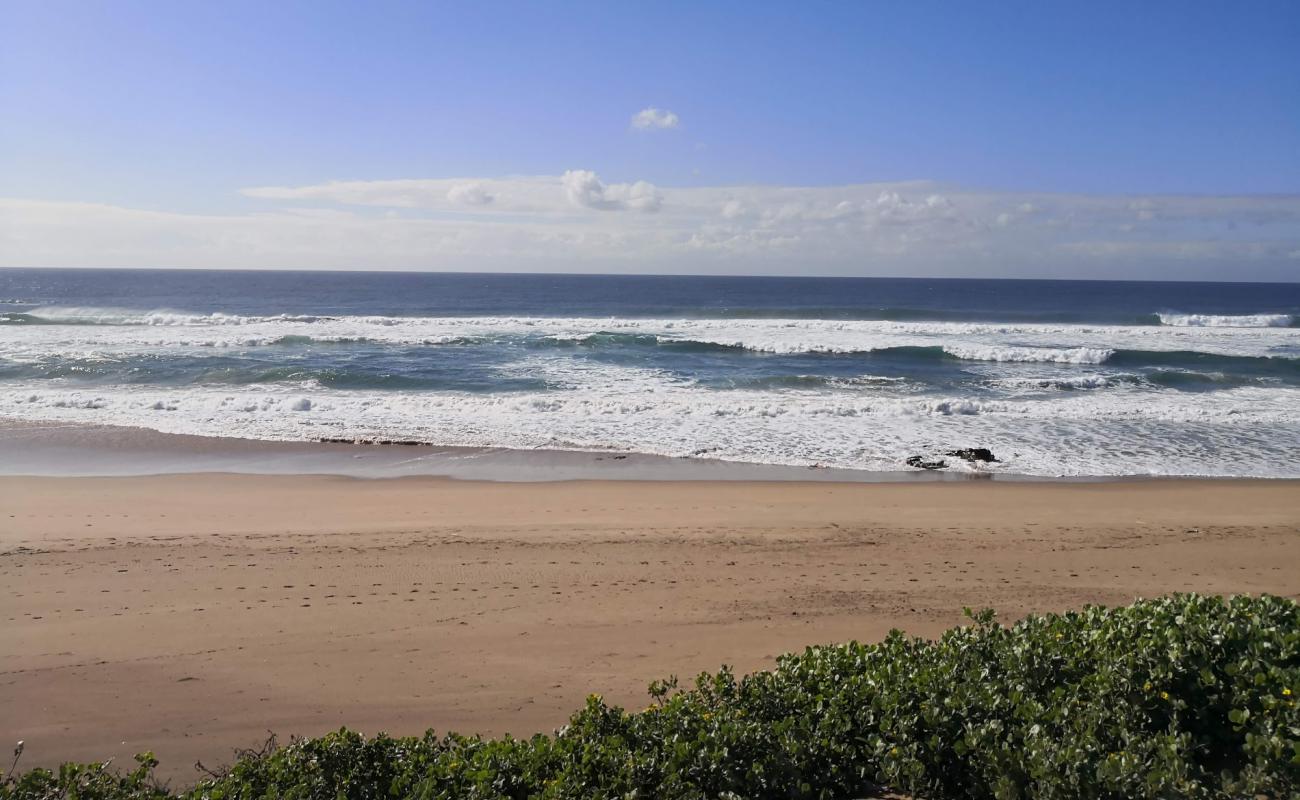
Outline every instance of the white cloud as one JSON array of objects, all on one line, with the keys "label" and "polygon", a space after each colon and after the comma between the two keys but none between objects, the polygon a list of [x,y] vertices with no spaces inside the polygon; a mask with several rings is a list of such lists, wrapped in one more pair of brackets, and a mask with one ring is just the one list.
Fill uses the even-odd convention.
[{"label": "white cloud", "polygon": [[243,191],[260,206],[250,213],[211,215],[157,212],[108,205],[16,199],[0,200],[0,266],[139,266],[474,269],[755,273],[996,275],[1000,276],[1293,279],[1300,245],[1300,196],[1219,197],[1171,196],[1132,197],[979,191],[922,182],[811,187],[783,186],[658,187],[644,181],[606,183],[590,170],[570,170],[562,175],[334,182],[295,187],[259,187]]},{"label": "white cloud", "polygon": [[605,211],[626,210],[649,212],[658,210],[662,201],[656,186],[644,181],[606,184],[592,170],[567,170],[563,175],[473,179],[469,178],[331,182],[303,187],[254,187],[241,190],[243,195],[257,199],[331,202],[343,205],[424,209],[430,211],[485,211],[518,214],[571,214],[576,209]]},{"label": "white cloud", "polygon": [[492,203],[495,199],[481,182],[468,182],[454,185],[447,191],[447,199],[454,203],[475,206],[484,206]]},{"label": "white cloud", "polygon": [[253,198],[273,200],[308,200],[356,206],[449,210],[466,206],[488,206],[501,211],[540,211],[556,207],[562,200],[562,195],[558,190],[556,177],[520,177],[500,179],[459,178],[368,181],[333,181],[320,184],[296,187],[263,186],[242,189],[241,194]]},{"label": "white cloud", "polygon": [[606,189],[594,172],[586,170],[570,170],[565,172],[562,179],[569,201],[576,205],[592,208],[610,209],[614,206],[605,196]]},{"label": "white cloud", "polygon": [[631,119],[631,127],[638,130],[673,129],[679,127],[680,120],[677,114],[668,110],[663,110],[653,107],[648,107],[636,113]]},{"label": "white cloud", "polygon": [[750,212],[740,200],[734,199],[729,199],[723,205],[721,211],[722,216],[728,220],[737,220],[750,216]]},{"label": "white cloud", "polygon": [[585,170],[569,170],[561,178],[568,200],[576,206],[602,210],[631,210],[647,212],[659,211],[662,201],[655,187],[648,182],[640,181],[630,184],[604,185],[593,171]]}]

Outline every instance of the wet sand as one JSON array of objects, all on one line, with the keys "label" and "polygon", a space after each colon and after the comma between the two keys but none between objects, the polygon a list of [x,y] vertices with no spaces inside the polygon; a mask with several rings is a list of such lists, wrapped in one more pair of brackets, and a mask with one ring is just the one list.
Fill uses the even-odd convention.
[{"label": "wet sand", "polygon": [[768,667],[776,654],[813,643],[879,638],[892,627],[930,636],[962,621],[962,606],[994,606],[1004,618],[1181,591],[1300,595],[1300,483],[1281,481],[1137,481],[1089,484],[986,482],[903,484],[708,482],[489,483],[418,478],[370,480],[322,476],[176,475],[108,478],[0,478],[0,740],[27,740],[24,766],[117,757],[153,749],[177,784],[193,781],[195,759],[211,765],[275,733],[312,735],[345,725],[368,732],[415,733],[428,729],[525,734],[555,728],[591,692],[639,708],[649,680],[731,664],[744,671]]},{"label": "wet sand", "polygon": [[900,463],[892,472],[753,463],[611,451],[448,447],[410,442],[316,441],[273,441],[163,433],[146,429],[106,425],[32,423],[0,418],[0,476],[113,477],[215,473],[274,475],[327,475],[366,478],[433,477],[500,482],[547,482],[577,480],[624,481],[701,481],[890,482],[912,483],[972,480],[1042,481],[1055,479],[1009,474],[953,459],[950,469],[934,471],[911,469]]}]

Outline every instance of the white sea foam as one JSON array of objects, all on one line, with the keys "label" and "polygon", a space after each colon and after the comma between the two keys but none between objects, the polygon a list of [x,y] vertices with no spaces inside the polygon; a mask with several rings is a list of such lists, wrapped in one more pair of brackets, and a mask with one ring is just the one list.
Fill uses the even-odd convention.
[{"label": "white sea foam", "polygon": [[6,325],[0,338],[0,357],[15,359],[40,355],[99,352],[113,353],[154,352],[161,348],[242,348],[303,343],[369,342],[418,346],[454,345],[479,340],[503,341],[536,338],[591,344],[600,333],[644,335],[664,342],[699,343],[777,354],[869,352],[898,347],[940,347],[956,357],[981,360],[1093,364],[1105,361],[1109,352],[1118,350],[1191,351],[1220,355],[1300,357],[1300,329],[1280,327],[1179,326],[1116,326],[1041,324],[1004,325],[971,323],[753,319],[678,319],[498,317],[354,317],[187,315],[174,312],[125,312],[119,309],[66,309],[47,319],[77,320],[112,319],[120,322],[110,325]]},{"label": "white sea foam", "polygon": [[[303,314],[243,315],[218,312],[198,313],[165,309],[143,310],[108,307],[43,306],[26,310],[22,313],[48,323],[118,326],[150,326],[173,327],[261,325],[272,323],[323,323],[342,321],[371,326],[410,327],[437,321],[461,320],[466,323],[492,322],[547,327],[571,322],[579,325],[592,321],[602,321],[617,327],[640,327],[642,322],[658,323],[661,327],[691,329],[702,327],[724,329],[737,326],[852,330],[866,327],[900,333],[919,328],[962,329],[987,332],[1039,331],[1050,329],[1114,330],[1118,328],[1142,326],[913,322],[870,320],[777,319],[699,319],[669,320],[554,318],[550,317],[436,318],[374,316],[336,316]],[[1164,327],[1274,328],[1292,326],[1295,322],[1294,315],[1278,313],[1227,315],[1162,312],[1156,315]],[[26,300],[0,300],[3,304],[24,304]]]},{"label": "white sea foam", "polygon": [[1059,348],[994,346],[945,345],[944,350],[952,355],[962,359],[1002,362],[1041,362],[1067,364],[1101,364],[1114,354],[1114,349],[1089,347]]},{"label": "white sea foam", "polygon": [[1162,325],[1180,327],[1230,327],[1247,328],[1270,327],[1289,327],[1294,323],[1293,315],[1283,314],[1222,315],[1162,313],[1158,315]]},{"label": "white sea foam", "polygon": [[[615,449],[678,456],[698,454],[729,460],[895,470],[907,456],[949,447],[988,446],[1005,461],[995,469],[1038,475],[1198,474],[1300,477],[1300,390],[1283,386],[1255,386],[1196,393],[1161,390],[1114,366],[1118,351],[1184,351],[1231,356],[1300,358],[1300,330],[1275,325],[1173,324],[1145,326],[755,319],[687,319],[500,317],[243,316],[159,311],[48,308],[26,313],[76,324],[0,326],[0,359],[24,363],[63,358],[110,363],[142,356],[211,355],[213,347],[276,362],[258,348],[358,343],[438,347],[529,342],[522,357],[494,369],[507,376],[543,379],[551,390],[487,394],[330,389],[310,380],[246,387],[113,385],[82,387],[60,380],[0,382],[0,418],[143,426],[169,432],[286,440],[343,437],[418,439],[446,445],[534,448]],[[862,353],[895,348],[924,348],[966,361],[959,368],[979,381],[949,395],[924,394],[909,380],[873,376],[829,378],[824,385],[707,388],[670,371],[604,364],[605,359],[573,357],[561,343],[594,348],[607,346],[599,335],[612,333],[668,343],[715,345],[773,354]]]},{"label": "white sea foam", "polygon": [[312,323],[326,318],[314,315],[289,315],[255,316],[235,315],[220,313],[203,314],[166,310],[143,311],[118,308],[45,306],[26,310],[25,314],[48,323],[82,325],[128,326],[221,326],[258,324],[282,322]]},{"label": "white sea foam", "polygon": [[651,369],[584,365],[580,374],[567,375],[571,390],[498,394],[341,391],[306,385],[279,385],[239,391],[209,385],[171,389],[116,385],[74,390],[34,382],[0,389],[0,416],[31,420],[143,426],[169,432],[286,440],[344,437],[418,439],[445,445],[566,449],[612,449],[677,456],[700,455],[726,460],[896,470],[908,455],[946,447],[988,446],[1004,461],[996,469],[1015,473],[1045,475],[1194,474],[1300,477],[1300,469],[1292,455],[1300,445],[1300,393],[1291,389],[1242,388],[1204,394],[1138,392],[1068,393],[1051,400],[785,393],[739,390],[718,393]]}]

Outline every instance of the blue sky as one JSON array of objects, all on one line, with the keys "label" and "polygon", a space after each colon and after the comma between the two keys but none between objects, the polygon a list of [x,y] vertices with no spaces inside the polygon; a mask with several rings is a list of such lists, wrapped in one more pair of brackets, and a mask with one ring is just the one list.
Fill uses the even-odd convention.
[{"label": "blue sky", "polygon": [[[135,262],[163,266],[311,266],[310,226],[342,227],[318,265],[429,268],[561,268],[655,271],[810,271],[842,274],[997,271],[1013,274],[1149,269],[1152,277],[1212,274],[1248,256],[1261,278],[1300,272],[1300,2],[992,3],[85,3],[0,1],[0,215],[0,265]],[[648,107],[672,114],[673,126],[637,128],[631,118]],[[601,195],[586,195],[566,173],[590,174]],[[517,176],[550,177],[549,189],[507,183]],[[456,186],[483,202],[443,203]],[[519,250],[482,247],[482,238],[514,240]],[[402,247],[376,254],[376,243],[404,237]],[[564,240],[541,255],[537,241]],[[618,244],[647,253],[631,261]],[[653,202],[626,203],[638,191]]]}]

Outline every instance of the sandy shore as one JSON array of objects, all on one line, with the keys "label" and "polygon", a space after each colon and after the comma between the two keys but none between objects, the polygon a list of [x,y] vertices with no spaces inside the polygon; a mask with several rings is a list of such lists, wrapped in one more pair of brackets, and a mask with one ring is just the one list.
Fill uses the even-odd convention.
[{"label": "sandy shore", "polygon": [[344,724],[368,732],[415,733],[427,729],[526,734],[556,727],[589,691],[638,707],[648,681],[672,673],[687,676],[728,662],[745,671],[767,666],[778,653],[818,642],[878,638],[893,626],[926,636],[962,621],[961,606],[994,606],[1006,617],[1176,591],[1300,593],[1300,486],[1296,482],[1162,481],[1080,484],[901,484],[597,482],[510,484],[421,478],[374,480],[305,476],[182,475],[116,478],[0,478],[0,743],[26,739],[25,765],[117,757],[153,749],[178,783],[192,781],[194,760],[217,764],[270,732],[314,735]]}]

